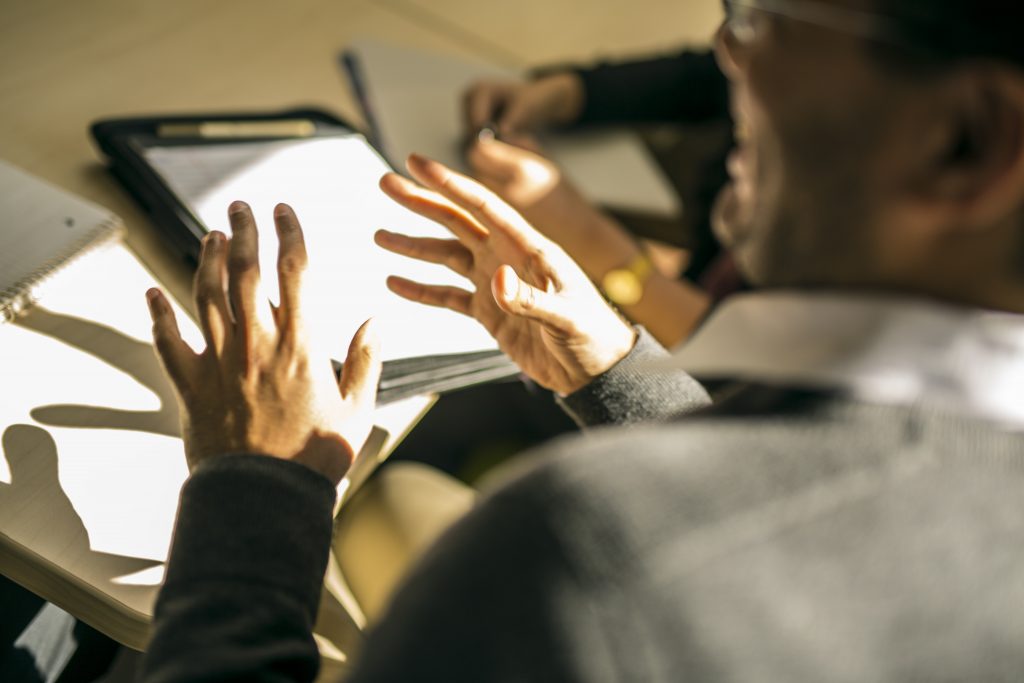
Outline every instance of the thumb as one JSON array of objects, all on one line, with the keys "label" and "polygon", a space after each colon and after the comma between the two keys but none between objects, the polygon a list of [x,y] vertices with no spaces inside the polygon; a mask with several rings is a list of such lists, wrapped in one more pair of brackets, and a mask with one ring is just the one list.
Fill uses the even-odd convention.
[{"label": "thumb", "polygon": [[364,322],[351,341],[339,382],[339,389],[344,399],[351,400],[359,406],[374,406],[376,398],[376,393],[381,374],[382,366],[380,343],[374,329],[373,318]]},{"label": "thumb", "polygon": [[504,137],[522,133],[533,128],[538,124],[539,112],[534,98],[521,95],[511,98],[505,105],[498,122],[499,134]]},{"label": "thumb", "polygon": [[519,277],[511,266],[503,265],[495,273],[492,279],[492,293],[498,306],[507,313],[537,322],[550,328],[554,332],[567,335],[576,330],[576,325],[566,313],[566,307],[562,298],[557,295],[539,289],[525,282]]}]

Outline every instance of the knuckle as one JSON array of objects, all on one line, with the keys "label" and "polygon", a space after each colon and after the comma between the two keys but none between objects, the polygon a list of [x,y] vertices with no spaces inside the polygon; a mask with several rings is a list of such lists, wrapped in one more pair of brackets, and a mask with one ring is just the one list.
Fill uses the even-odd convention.
[{"label": "knuckle", "polygon": [[258,266],[258,261],[255,254],[233,252],[229,260],[229,264],[232,270],[237,271],[246,271],[253,270]]},{"label": "knuckle", "polygon": [[212,307],[215,302],[215,296],[218,292],[219,288],[214,286],[206,279],[200,281],[195,289],[195,300],[198,308],[202,309]]},{"label": "knuckle", "polygon": [[278,263],[278,267],[281,273],[288,275],[298,275],[305,271],[308,261],[306,255],[301,253],[291,252],[280,256]]}]

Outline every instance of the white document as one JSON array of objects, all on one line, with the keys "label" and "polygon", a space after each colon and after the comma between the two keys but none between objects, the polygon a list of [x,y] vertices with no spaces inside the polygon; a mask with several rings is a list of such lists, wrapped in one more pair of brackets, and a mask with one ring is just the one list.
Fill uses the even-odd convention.
[{"label": "white document", "polygon": [[[463,91],[474,81],[489,78],[513,79],[520,77],[517,73],[491,65],[371,40],[350,43],[345,52],[354,60],[367,114],[376,127],[383,153],[395,167],[404,169],[404,160],[412,151],[423,154],[464,172],[468,170],[463,159],[462,146],[465,135],[461,105]],[[577,132],[545,135],[540,141],[547,152],[590,200],[614,208],[644,212],[667,218],[676,216],[682,211],[679,199],[636,134],[623,128],[603,128]]]},{"label": "white document", "polygon": [[450,311],[406,301],[386,289],[386,277],[393,274],[421,282],[472,288],[470,283],[445,268],[397,256],[378,247],[371,238],[377,229],[384,228],[405,234],[452,238],[447,230],[397,205],[380,190],[377,183],[389,167],[359,134],[318,138],[191,146],[154,147],[146,151],[147,159],[205,226],[231,234],[226,211],[232,200],[243,200],[252,207],[260,232],[260,264],[267,297],[276,302],[278,289],[276,274],[277,242],[273,225],[273,207],[282,201],[293,207],[303,227],[310,263],[305,286],[306,319],[316,342],[325,345],[332,358],[343,360],[354,331],[369,317],[375,318],[385,360],[439,354],[448,354],[496,349],[496,343],[481,325],[472,319]]}]

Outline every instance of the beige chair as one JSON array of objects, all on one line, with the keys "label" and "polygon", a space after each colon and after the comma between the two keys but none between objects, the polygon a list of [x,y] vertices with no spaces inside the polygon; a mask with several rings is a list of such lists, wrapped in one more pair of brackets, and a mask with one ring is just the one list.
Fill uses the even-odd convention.
[{"label": "beige chair", "polygon": [[409,569],[438,536],[472,507],[476,495],[473,489],[434,468],[417,463],[402,462],[388,466],[356,493],[343,509],[336,524],[334,552],[339,567],[356,601],[370,625],[381,616],[395,588]]},{"label": "beige chair", "polygon": [[473,506],[476,494],[473,489],[438,470],[422,464],[402,462],[387,466],[361,488],[344,506],[336,521],[335,536],[315,633],[322,657],[322,669],[317,681],[335,681],[344,676],[350,657],[357,653],[362,643],[364,629],[380,618],[400,581],[429,546],[449,527]]}]

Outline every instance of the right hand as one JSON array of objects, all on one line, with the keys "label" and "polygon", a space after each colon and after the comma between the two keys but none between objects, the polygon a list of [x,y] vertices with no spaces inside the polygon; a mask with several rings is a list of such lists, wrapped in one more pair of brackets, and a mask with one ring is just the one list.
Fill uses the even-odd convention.
[{"label": "right hand", "polygon": [[479,140],[470,149],[467,157],[475,177],[519,212],[529,224],[559,244],[593,281],[598,281],[610,270],[630,261],[637,250],[636,242],[625,229],[586,199],[554,163],[537,151],[536,142],[524,135],[510,139],[513,144],[498,140]]},{"label": "right hand", "polygon": [[583,271],[559,246],[538,232],[514,210],[486,188],[436,162],[412,154],[407,167],[420,186],[393,173],[383,176],[380,187],[399,204],[450,229],[456,240],[409,237],[381,230],[374,236],[379,246],[401,255],[446,266],[474,283],[474,291],[419,283],[393,276],[387,282],[394,293],[413,301],[446,308],[475,318],[490,332],[504,352],[534,381],[565,396],[579,389],[623,359],[635,345],[636,333],[605,301]]},{"label": "right hand", "polygon": [[475,83],[468,88],[463,97],[463,106],[466,129],[470,135],[474,135],[487,124],[497,123],[499,136],[508,136],[534,131],[548,126],[570,124],[580,117],[584,102],[584,93],[582,81],[578,75],[572,72],[560,72],[529,81],[505,81],[489,80]]}]

